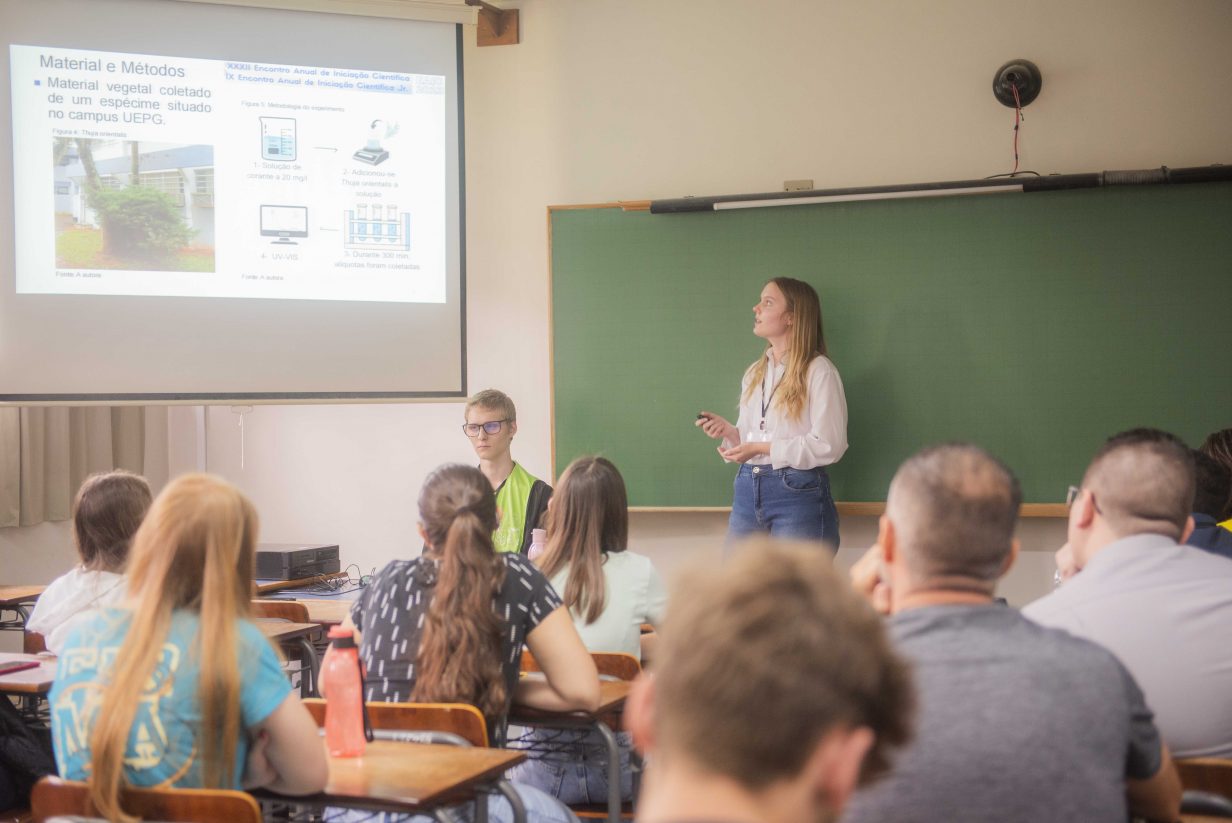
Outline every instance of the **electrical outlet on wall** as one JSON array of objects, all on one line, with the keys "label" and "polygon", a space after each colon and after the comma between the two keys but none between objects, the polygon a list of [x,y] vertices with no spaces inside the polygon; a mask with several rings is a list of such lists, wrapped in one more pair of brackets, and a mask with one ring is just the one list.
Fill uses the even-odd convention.
[{"label": "electrical outlet on wall", "polygon": [[783,191],[799,191],[812,190],[814,186],[812,179],[797,179],[784,181]]}]

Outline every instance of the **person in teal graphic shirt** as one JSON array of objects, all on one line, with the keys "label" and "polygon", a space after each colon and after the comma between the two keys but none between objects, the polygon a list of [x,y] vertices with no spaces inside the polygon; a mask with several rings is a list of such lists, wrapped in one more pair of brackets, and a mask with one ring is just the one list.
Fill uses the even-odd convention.
[{"label": "person in teal graphic shirt", "polygon": [[539,528],[553,490],[551,486],[533,476],[513,460],[510,452],[512,440],[517,431],[516,410],[513,401],[504,393],[495,389],[487,389],[477,393],[467,400],[463,429],[480,460],[479,468],[495,490],[500,519],[499,525],[492,537],[497,552],[527,553],[532,541],[532,529]]},{"label": "person in teal graphic shirt", "polygon": [[128,562],[129,594],[122,607],[105,608],[70,631],[58,660],[56,680],[49,696],[53,748],[61,778],[88,782],[99,815],[110,820],[123,819],[120,786],[239,789],[263,786],[281,794],[312,794],[327,783],[328,765],[315,722],[293,692],[273,647],[249,617],[258,519],[252,505],[232,485],[210,475],[190,474],[177,478],[158,496],[135,536]]}]

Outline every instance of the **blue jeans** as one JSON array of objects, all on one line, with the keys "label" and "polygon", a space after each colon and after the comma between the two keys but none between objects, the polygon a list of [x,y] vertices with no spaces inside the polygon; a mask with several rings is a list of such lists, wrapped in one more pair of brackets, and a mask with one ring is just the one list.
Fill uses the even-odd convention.
[{"label": "blue jeans", "polygon": [[[608,800],[608,755],[599,732],[567,730],[525,729],[510,726],[510,748],[526,748],[533,752],[528,760],[510,770],[507,775],[519,786],[532,786],[570,805],[583,804],[606,804]],[[626,732],[617,732],[616,737],[620,750],[621,797],[623,803],[632,800],[632,774],[630,762],[631,736]]]},{"label": "blue jeans", "polygon": [[729,522],[728,543],[751,534],[764,533],[777,537],[826,541],[835,552],[839,544],[839,523],[837,511],[831,494],[828,475],[824,468],[803,470],[793,468],[773,469],[769,465],[757,466],[746,464],[741,466],[735,478],[733,504]]},{"label": "blue jeans", "polygon": [[[515,781],[513,785],[526,810],[527,823],[577,823],[577,819],[560,801],[537,789]],[[355,809],[327,808],[322,817],[324,823],[437,823],[432,816],[374,812]],[[488,823],[512,823],[513,817],[509,803],[501,794],[488,797]],[[452,817],[459,822],[472,820],[471,804],[463,804],[454,810]]]}]

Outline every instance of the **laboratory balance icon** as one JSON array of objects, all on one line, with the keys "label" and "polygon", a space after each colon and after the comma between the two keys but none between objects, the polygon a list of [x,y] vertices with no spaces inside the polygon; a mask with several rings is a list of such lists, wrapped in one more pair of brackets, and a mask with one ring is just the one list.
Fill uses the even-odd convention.
[{"label": "laboratory balance icon", "polygon": [[346,227],[344,246],[350,249],[381,250],[395,250],[408,251],[410,247],[410,214],[405,212],[399,213],[395,205],[374,204],[358,204],[354,209],[348,210],[343,214]]},{"label": "laboratory balance icon", "polygon": [[388,151],[382,147],[381,140],[391,138],[398,130],[398,123],[388,123],[380,118],[372,121],[369,127],[369,136],[365,145],[354,153],[352,158],[374,166],[378,165],[388,159],[390,155]]}]

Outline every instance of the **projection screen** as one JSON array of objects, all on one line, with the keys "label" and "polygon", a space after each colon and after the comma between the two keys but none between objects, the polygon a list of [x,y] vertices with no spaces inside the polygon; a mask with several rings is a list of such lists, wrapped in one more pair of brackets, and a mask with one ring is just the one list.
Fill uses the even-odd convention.
[{"label": "projection screen", "polygon": [[466,392],[461,25],[158,0],[0,0],[0,329],[0,402],[302,400],[458,397]]}]

